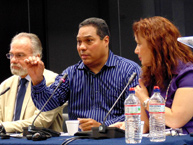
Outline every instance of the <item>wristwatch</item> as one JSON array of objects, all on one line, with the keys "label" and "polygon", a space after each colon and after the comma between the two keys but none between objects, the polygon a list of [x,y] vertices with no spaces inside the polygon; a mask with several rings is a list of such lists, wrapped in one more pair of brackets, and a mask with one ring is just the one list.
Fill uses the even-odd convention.
[{"label": "wristwatch", "polygon": [[145,109],[147,108],[147,105],[149,101],[149,98],[147,99],[142,103],[144,104],[142,104]]}]

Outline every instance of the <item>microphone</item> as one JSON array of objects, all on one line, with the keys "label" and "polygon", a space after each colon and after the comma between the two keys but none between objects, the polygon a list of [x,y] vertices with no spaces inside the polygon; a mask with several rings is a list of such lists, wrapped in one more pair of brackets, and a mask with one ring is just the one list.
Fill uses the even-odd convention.
[{"label": "microphone", "polygon": [[5,133],[7,132],[6,131],[3,125],[3,124],[0,123],[0,135],[1,139],[9,139],[10,137],[10,135]]},{"label": "microphone", "polygon": [[65,80],[68,75],[67,76],[66,72],[60,80],[58,85],[55,89],[51,95],[42,107],[41,109],[34,119],[32,123],[33,124],[28,127],[28,132],[33,133],[33,134],[37,132],[44,132],[49,133],[53,136],[58,136],[61,134],[57,132],[50,129],[45,128],[37,127],[34,126],[35,121],[42,111],[53,96],[55,93],[55,92],[62,83],[66,81]]},{"label": "microphone", "polygon": [[74,136],[91,136],[89,137],[97,139],[102,138],[114,138],[125,137],[125,131],[116,127],[107,127],[105,124],[105,122],[108,116],[111,112],[114,107],[117,103],[119,99],[120,99],[122,95],[125,91],[128,86],[129,86],[136,76],[137,74],[135,72],[131,75],[130,79],[129,79],[127,84],[115,102],[111,108],[108,112],[103,121],[102,125],[101,125],[98,127],[92,127],[92,130],[91,131],[87,131],[79,132],[75,133]]},{"label": "microphone", "polygon": [[7,87],[5,90],[0,93],[0,96],[6,93],[10,88],[11,87]]}]

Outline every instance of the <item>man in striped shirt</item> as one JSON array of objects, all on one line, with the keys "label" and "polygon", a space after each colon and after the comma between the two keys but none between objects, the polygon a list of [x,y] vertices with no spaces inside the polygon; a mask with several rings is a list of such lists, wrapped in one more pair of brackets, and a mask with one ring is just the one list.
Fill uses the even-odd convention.
[{"label": "man in striped shirt", "polygon": [[91,130],[91,127],[99,127],[107,113],[114,103],[128,82],[131,75],[135,72],[137,73],[137,77],[133,81],[123,95],[107,118],[105,124],[108,126],[114,123],[119,122],[124,120],[124,99],[128,96],[129,92],[129,87],[134,87],[138,84],[138,80],[140,72],[140,67],[134,62],[125,58],[115,55],[112,52],[109,48],[109,39],[110,35],[108,27],[105,21],[101,19],[97,18],[88,18],[79,24],[79,30],[77,36],[77,49],[81,59],[78,63],[65,69],[62,74],[58,75],[55,81],[50,87],[46,87],[45,83],[45,79],[43,75],[44,64],[41,60],[35,57],[30,57],[25,60],[27,67],[28,72],[31,77],[33,85],[32,90],[32,98],[36,107],[40,110],[59,83],[60,79],[64,74],[68,74],[66,79],[56,91],[54,95],[47,105],[43,111],[48,111],[58,107],[68,101],[68,107],[69,119],[74,120],[78,119],[80,122],[80,129],[84,131]]}]

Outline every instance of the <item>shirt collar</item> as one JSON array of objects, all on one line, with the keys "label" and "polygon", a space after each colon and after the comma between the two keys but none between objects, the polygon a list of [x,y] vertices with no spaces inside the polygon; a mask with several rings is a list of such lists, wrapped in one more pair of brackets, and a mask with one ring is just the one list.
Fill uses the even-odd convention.
[{"label": "shirt collar", "polygon": [[[107,62],[106,61],[105,66],[110,67],[115,67],[116,65],[116,60],[115,56],[111,50],[109,50],[109,56]],[[82,61],[80,61],[80,63],[78,67],[78,69],[88,69],[87,66],[86,67]]]},{"label": "shirt collar", "polygon": [[[27,80],[28,80],[29,83],[31,80],[30,76],[28,74],[25,78]],[[19,80],[20,82],[21,78],[19,75]]]},{"label": "shirt collar", "polygon": [[117,63],[116,60],[115,56],[111,50],[109,50],[109,57],[106,63],[104,64],[108,67],[115,67]]}]

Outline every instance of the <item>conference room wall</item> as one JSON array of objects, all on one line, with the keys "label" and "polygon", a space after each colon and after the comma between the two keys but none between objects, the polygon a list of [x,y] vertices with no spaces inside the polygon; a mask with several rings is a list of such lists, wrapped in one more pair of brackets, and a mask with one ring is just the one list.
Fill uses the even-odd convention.
[{"label": "conference room wall", "polygon": [[28,31],[28,20],[27,1],[25,0],[18,0],[20,1],[12,0],[1,0],[0,3],[0,46],[0,67],[1,71],[0,76],[0,83],[5,79],[11,75],[10,70],[10,61],[6,58],[5,54],[9,52],[9,45],[12,37],[17,33],[23,31]]},{"label": "conference room wall", "polygon": [[43,53],[45,54],[43,59],[45,60],[46,56],[46,44],[45,39],[46,37],[44,29],[44,24],[45,20],[44,20],[43,16],[45,16],[44,9],[45,0],[32,1],[30,0],[1,0],[0,3],[0,21],[1,19],[0,26],[0,67],[1,71],[0,76],[0,83],[7,78],[11,76],[10,67],[10,61],[7,59],[5,54],[9,52],[10,46],[10,44],[12,37],[21,32],[31,32],[37,34],[40,38],[42,42],[44,48],[44,52]]},{"label": "conference room wall", "polygon": [[132,23],[136,20],[138,20],[142,17],[146,17],[158,15],[163,16],[171,20],[180,30],[183,36],[189,35],[193,35],[193,18],[191,15],[193,12],[192,8],[193,4],[193,0],[118,0],[40,0],[36,1],[32,0],[21,0],[17,1],[13,0],[0,0],[0,16],[1,20],[0,27],[0,39],[1,48],[0,59],[0,67],[2,70],[0,80],[0,82],[10,76],[9,62],[4,55],[9,51],[9,46],[11,38],[16,34],[23,31],[37,34],[41,40],[44,49],[43,54],[44,52],[43,60],[47,68],[59,73],[61,73],[64,69],[80,60],[76,48],[76,37],[78,30],[78,24],[83,20],[89,17],[99,17],[105,19],[110,29],[111,35],[110,44],[110,48],[114,53],[135,61],[140,64],[136,54],[133,53],[136,45],[134,39],[132,29]]}]

